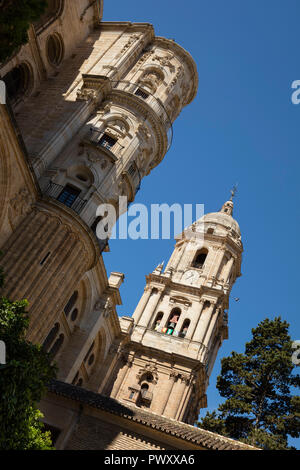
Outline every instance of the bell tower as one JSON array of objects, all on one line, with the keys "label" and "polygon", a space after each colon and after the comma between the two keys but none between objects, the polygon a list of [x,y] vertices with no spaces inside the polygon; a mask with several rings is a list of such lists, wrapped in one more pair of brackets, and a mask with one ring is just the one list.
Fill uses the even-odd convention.
[{"label": "bell tower", "polygon": [[124,335],[130,338],[126,345],[119,349],[119,361],[116,365],[114,384],[103,386],[102,391],[124,402],[133,402],[138,406],[147,408],[155,413],[191,424],[195,423],[201,407],[206,407],[206,392],[210,374],[218,352],[223,340],[228,338],[228,330],[227,323],[230,291],[237,277],[241,275],[241,258],[243,249],[239,226],[232,216],[234,203],[230,200],[224,204],[219,212],[206,214],[187,229],[176,239],[176,244],[172,255],[164,270],[162,264],[158,265],[154,271],[146,277],[146,287],[132,318],[122,316],[121,325]]}]

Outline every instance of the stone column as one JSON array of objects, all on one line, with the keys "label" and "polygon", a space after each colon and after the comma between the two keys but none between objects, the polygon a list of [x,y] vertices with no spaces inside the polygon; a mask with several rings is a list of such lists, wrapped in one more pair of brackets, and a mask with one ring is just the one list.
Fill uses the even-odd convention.
[{"label": "stone column", "polygon": [[159,405],[152,411],[160,415],[165,415],[164,411],[167,404],[175,382],[175,375],[172,371],[169,376],[168,381],[165,388],[164,387],[164,392],[161,396],[160,398]]},{"label": "stone column", "polygon": [[[131,362],[127,360],[126,359],[122,368],[120,368],[117,378],[115,382],[110,396],[113,398],[116,398],[119,392],[123,382],[126,376],[131,365]],[[122,360],[122,359],[123,358],[119,359]]]},{"label": "stone column", "polygon": [[179,374],[177,380],[175,383],[169,396],[168,402],[164,411],[164,416],[175,419],[176,415],[177,415],[179,406],[183,396],[186,386],[186,378],[185,376],[181,377]]},{"label": "stone column", "polygon": [[206,335],[206,332],[209,326],[211,319],[215,306],[215,302],[210,302],[210,305],[208,309],[202,310],[195,332],[192,339],[195,341],[202,343]]},{"label": "stone column", "polygon": [[188,384],[187,382],[188,387],[187,385],[186,390],[182,398],[177,415],[176,419],[179,421],[183,421],[185,414],[186,416],[187,410],[188,405],[189,407],[190,399],[193,389],[193,383]]},{"label": "stone column", "polygon": [[229,279],[233,265],[235,260],[234,257],[231,257],[226,266],[226,269],[224,273],[224,282],[227,283],[229,282]]},{"label": "stone column", "polygon": [[201,314],[205,300],[204,299],[200,299],[199,303],[198,312],[191,315],[191,321],[186,337],[188,339],[192,339],[196,330]]},{"label": "stone column", "polygon": [[211,319],[208,327],[204,338],[202,341],[206,347],[207,347],[211,339],[211,337],[217,321],[219,317],[219,313],[220,311],[218,308],[214,313],[211,310],[212,315],[210,315],[211,317]]},{"label": "stone column", "polygon": [[138,323],[145,308],[148,302],[149,298],[151,294],[151,290],[150,286],[146,286],[146,287],[142,296],[133,314],[133,318],[134,318],[136,324]]},{"label": "stone column", "polygon": [[147,305],[142,314],[139,322],[139,326],[148,327],[150,321],[154,320],[152,317],[154,312],[156,308],[161,295],[161,291],[155,288],[153,289],[152,290],[151,295],[147,304]]}]

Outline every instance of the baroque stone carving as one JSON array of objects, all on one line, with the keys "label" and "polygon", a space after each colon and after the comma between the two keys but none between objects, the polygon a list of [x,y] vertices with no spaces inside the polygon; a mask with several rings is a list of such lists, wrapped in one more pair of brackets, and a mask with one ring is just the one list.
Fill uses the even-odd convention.
[{"label": "baroque stone carving", "polygon": [[93,89],[83,88],[82,88],[77,91],[77,100],[80,101],[95,101],[98,99],[99,93],[99,92]]},{"label": "baroque stone carving", "polygon": [[10,201],[10,205],[13,211],[15,217],[28,214],[31,210],[31,207],[34,201],[33,197],[32,196],[25,187],[19,190],[19,191]]},{"label": "baroque stone carving", "polygon": [[121,57],[133,44],[135,42],[140,38],[140,34],[135,33],[130,35],[128,40],[119,53],[116,57],[117,58]]},{"label": "baroque stone carving", "polygon": [[156,384],[158,380],[158,378],[157,367],[148,363],[146,363],[143,368],[141,368],[136,376],[136,377],[139,383],[144,374],[150,373],[153,377],[153,383]]},{"label": "baroque stone carving", "polygon": [[162,67],[167,67],[172,71],[176,70],[175,69],[175,67],[171,62],[171,61],[173,58],[174,57],[173,54],[167,54],[163,56],[156,55],[153,57],[153,61],[158,61]]},{"label": "baroque stone carving", "polygon": [[99,311],[103,311],[104,318],[106,318],[112,314],[114,306],[113,302],[110,296],[107,298],[101,298],[97,300],[94,306],[94,310]]}]

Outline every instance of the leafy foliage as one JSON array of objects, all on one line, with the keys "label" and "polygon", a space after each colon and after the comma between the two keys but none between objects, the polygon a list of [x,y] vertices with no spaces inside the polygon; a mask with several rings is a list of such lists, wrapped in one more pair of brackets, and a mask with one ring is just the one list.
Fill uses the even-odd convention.
[{"label": "leafy foliage", "polygon": [[0,54],[0,62],[3,62],[11,56],[16,49],[27,42],[28,40],[27,32],[31,23],[36,22],[44,12],[47,6],[47,0],[3,0],[0,4],[0,41],[1,45]]},{"label": "leafy foliage", "polygon": [[[3,297],[0,301],[0,339],[6,343],[6,365],[0,367],[0,373],[0,450],[12,449],[17,450],[39,450],[52,448],[50,433],[43,431],[43,425],[40,420],[42,415],[35,405],[40,401],[47,384],[54,378],[56,370],[55,366],[51,365],[49,355],[41,350],[41,346],[28,342],[25,337],[29,322],[28,316],[25,311],[28,304],[26,300],[13,302]],[[0,273],[0,285],[4,282]]]},{"label": "leafy foliage", "polygon": [[291,387],[300,387],[300,376],[293,373],[294,365],[291,360],[293,351],[291,338],[288,333],[289,324],[278,317],[273,320],[265,319],[252,331],[253,338],[246,345],[244,354],[232,352],[231,356],[222,359],[221,375],[217,378],[217,387],[222,397],[226,398],[225,402],[220,405],[217,412],[209,413],[197,424],[202,428],[269,450],[288,449],[287,437],[290,436],[295,438],[300,436],[300,396],[292,396]]}]

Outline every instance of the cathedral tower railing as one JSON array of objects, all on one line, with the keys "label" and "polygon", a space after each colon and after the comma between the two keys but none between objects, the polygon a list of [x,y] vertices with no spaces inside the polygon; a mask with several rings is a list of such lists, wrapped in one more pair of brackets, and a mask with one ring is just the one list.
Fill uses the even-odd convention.
[{"label": "cathedral tower railing", "polygon": [[79,215],[85,206],[87,202],[87,201],[82,199],[79,197],[74,195],[74,194],[64,198],[60,196],[62,196],[64,191],[64,187],[51,181],[50,181],[45,191],[45,195],[46,195],[60,202],[70,208]]}]

